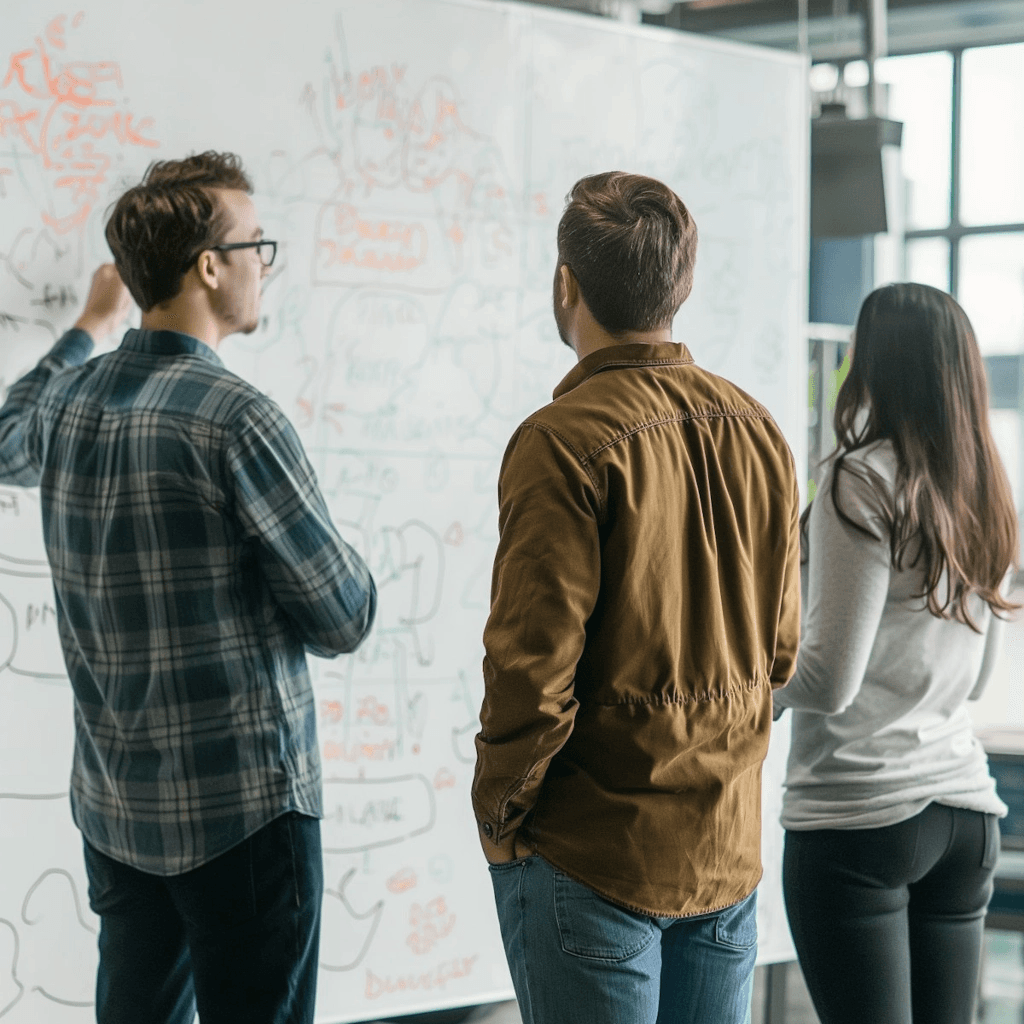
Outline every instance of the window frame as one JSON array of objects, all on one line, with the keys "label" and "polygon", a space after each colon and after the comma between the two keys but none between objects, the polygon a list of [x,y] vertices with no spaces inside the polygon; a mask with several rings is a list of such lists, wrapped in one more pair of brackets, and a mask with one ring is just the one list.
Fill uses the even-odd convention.
[{"label": "window frame", "polygon": [[985,49],[984,45],[975,47],[945,48],[929,52],[946,52],[952,54],[953,66],[951,79],[952,103],[949,221],[947,226],[939,228],[905,229],[904,236],[906,242],[930,238],[945,238],[949,243],[948,291],[954,298],[958,298],[960,271],[960,241],[967,236],[1012,233],[1024,233],[1024,223],[1003,223],[980,225],[964,225],[960,219],[962,127],[963,54],[966,50]]}]

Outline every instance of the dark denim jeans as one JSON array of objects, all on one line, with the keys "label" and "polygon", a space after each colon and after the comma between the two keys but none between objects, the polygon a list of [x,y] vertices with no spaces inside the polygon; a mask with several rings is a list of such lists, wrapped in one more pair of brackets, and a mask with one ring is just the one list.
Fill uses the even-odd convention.
[{"label": "dark denim jeans", "polygon": [[534,855],[525,859],[490,867],[502,936],[524,1024],[749,1024],[756,945],[756,892],[738,904],[710,915],[684,919],[651,917],[629,911],[606,900]]},{"label": "dark denim jeans", "polygon": [[98,1024],[193,1024],[197,1008],[204,1024],[312,1024],[315,1001],[323,880],[319,821],[293,812],[283,815],[231,850],[193,871],[170,877],[154,876],[112,860],[85,843],[90,905],[101,918],[96,1012]]},{"label": "dark denim jeans", "polygon": [[866,829],[787,831],[783,875],[788,918],[805,979],[822,1024],[969,1024],[973,1021],[985,917],[999,851],[999,834],[996,816],[932,803],[916,816],[890,826]]}]

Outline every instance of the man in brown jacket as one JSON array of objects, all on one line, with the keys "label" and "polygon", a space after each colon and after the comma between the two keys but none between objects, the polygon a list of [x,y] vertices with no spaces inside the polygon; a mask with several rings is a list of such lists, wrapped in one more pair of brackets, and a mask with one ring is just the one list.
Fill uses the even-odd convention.
[{"label": "man in brown jacket", "polygon": [[473,800],[482,845],[491,869],[503,940],[525,1024],[741,1024],[749,1019],[756,941],[755,888],[760,878],[760,788],[772,717],[771,693],[793,674],[799,638],[798,492],[792,453],[768,410],[731,383],[697,367],[685,345],[671,342],[671,320],[692,286],[697,231],[685,206],[668,187],[650,178],[616,172],[584,178],[574,186],[559,226],[553,309],[560,336],[580,360],[554,391],[554,401],[524,421],[508,444],[499,482],[499,531],[484,659],[485,689]]}]

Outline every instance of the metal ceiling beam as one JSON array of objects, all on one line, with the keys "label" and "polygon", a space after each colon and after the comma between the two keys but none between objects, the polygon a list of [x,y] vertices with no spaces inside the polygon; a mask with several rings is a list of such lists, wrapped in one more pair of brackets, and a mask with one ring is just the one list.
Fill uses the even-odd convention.
[{"label": "metal ceiling beam", "polygon": [[[935,2],[909,3],[905,0],[890,0],[887,17],[888,53],[896,54],[1024,41],[1024,2],[1020,0],[939,0]],[[800,34],[798,20],[776,20],[781,10],[792,18],[797,12],[797,0],[736,0],[725,7],[704,7],[709,17],[707,25],[693,3],[675,3],[675,9],[662,20],[670,27],[785,49],[798,50]],[[868,57],[866,18],[860,13],[851,13],[837,17],[816,15],[807,19],[807,39],[812,59],[819,61],[845,61]],[[620,0],[521,0],[547,6],[615,17],[613,8]],[[723,27],[709,16],[727,9],[731,12],[733,27]],[[821,10],[821,0],[811,0],[811,11]]]},{"label": "metal ceiling beam", "polygon": [[[888,12],[888,53],[893,54],[920,52],[1024,41],[1024,4],[1017,0],[974,0],[970,2],[932,4],[910,7],[890,8]],[[809,47],[813,60],[844,61],[867,57],[865,42],[865,19],[860,13],[853,13],[839,18],[811,17],[807,25]],[[796,20],[716,30],[713,34],[740,41],[795,50],[798,44],[798,26]]]}]

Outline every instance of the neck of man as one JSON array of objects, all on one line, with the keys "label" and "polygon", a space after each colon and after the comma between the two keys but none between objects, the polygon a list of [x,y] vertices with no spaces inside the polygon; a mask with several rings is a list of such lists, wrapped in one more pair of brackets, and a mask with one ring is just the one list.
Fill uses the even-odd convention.
[{"label": "neck of man", "polygon": [[648,331],[638,331],[632,330],[611,334],[594,321],[592,317],[586,317],[587,322],[579,323],[572,343],[579,362],[595,351],[615,346],[639,344],[652,345],[672,342],[671,326]]},{"label": "neck of man", "polygon": [[198,339],[212,349],[217,350],[222,339],[219,323],[209,310],[200,308],[193,302],[172,300],[155,307],[142,315],[141,326],[143,330],[168,330],[189,335]]}]

